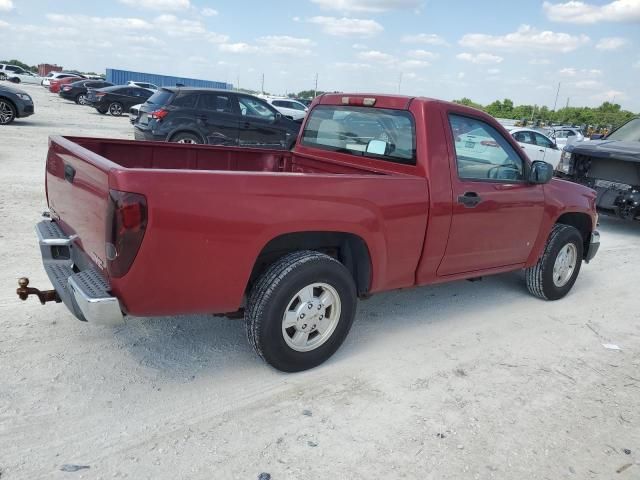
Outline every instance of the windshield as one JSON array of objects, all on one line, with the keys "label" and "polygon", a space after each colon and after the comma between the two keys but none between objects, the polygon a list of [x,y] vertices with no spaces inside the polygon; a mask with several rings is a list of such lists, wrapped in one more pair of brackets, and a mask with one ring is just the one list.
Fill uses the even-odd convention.
[{"label": "windshield", "polygon": [[146,102],[156,105],[166,105],[173,95],[172,91],[166,90],[159,90],[150,97]]},{"label": "windshield", "polygon": [[415,164],[415,130],[413,118],[410,113],[406,111],[350,106],[341,106],[321,105],[313,109],[306,125],[302,140],[304,145],[356,155],[372,157],[400,163]]},{"label": "windshield", "polygon": [[632,141],[640,142],[640,118],[635,118],[624,125],[607,136],[607,140]]}]

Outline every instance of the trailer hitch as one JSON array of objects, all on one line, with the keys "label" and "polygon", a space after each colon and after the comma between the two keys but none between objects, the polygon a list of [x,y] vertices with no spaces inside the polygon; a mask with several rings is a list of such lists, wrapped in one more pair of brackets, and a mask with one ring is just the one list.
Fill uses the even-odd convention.
[{"label": "trailer hitch", "polygon": [[48,290],[42,291],[38,289],[28,287],[29,283],[29,278],[23,277],[18,280],[19,288],[15,291],[21,300],[26,301],[29,295],[36,295],[39,299],[43,306],[46,302],[54,301],[58,303],[62,302],[56,290]]}]

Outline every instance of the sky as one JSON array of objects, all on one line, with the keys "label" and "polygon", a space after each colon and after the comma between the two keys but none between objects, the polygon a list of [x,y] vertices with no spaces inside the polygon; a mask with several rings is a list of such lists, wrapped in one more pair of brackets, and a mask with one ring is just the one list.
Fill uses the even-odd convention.
[{"label": "sky", "polygon": [[264,74],[264,90],[278,94],[314,89],[317,75],[318,90],[393,93],[428,96],[448,100],[465,97],[484,104],[507,97],[518,103],[554,106],[559,82],[558,106],[594,106],[609,100],[640,113],[640,0],[591,1],[465,0],[115,0],[104,2],[78,0],[0,0],[0,59],[16,58],[29,64],[56,63],[70,69],[100,72],[116,68],[221,81],[259,91]]}]

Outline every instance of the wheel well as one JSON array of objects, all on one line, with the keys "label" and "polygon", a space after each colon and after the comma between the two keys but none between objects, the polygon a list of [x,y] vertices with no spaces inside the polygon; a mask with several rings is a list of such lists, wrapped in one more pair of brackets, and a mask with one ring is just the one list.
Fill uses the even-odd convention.
[{"label": "wheel well", "polygon": [[173,141],[173,140],[177,135],[185,133],[191,134],[197,137],[201,140],[203,144],[206,143],[203,137],[197,132],[190,130],[180,130],[174,132],[170,134],[168,141]]},{"label": "wheel well", "polygon": [[583,251],[586,253],[588,249],[592,230],[592,219],[588,214],[575,212],[571,213],[565,213],[559,217],[556,223],[564,224],[575,227],[580,232],[583,239]]},{"label": "wheel well", "polygon": [[286,254],[296,251],[305,250],[319,251],[339,260],[351,273],[356,284],[358,295],[364,295],[369,291],[371,279],[371,263],[369,251],[366,244],[362,238],[354,234],[339,232],[328,232],[317,231],[313,232],[301,232],[285,234],[275,238],[266,244],[258,256],[254,265],[247,288],[247,293],[254,282],[266,269],[270,265]]}]

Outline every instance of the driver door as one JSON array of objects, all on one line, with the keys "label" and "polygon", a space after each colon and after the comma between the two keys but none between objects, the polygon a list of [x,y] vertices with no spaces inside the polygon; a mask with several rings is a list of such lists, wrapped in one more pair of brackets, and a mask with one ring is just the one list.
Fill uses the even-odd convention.
[{"label": "driver door", "polygon": [[[453,200],[452,217],[448,241],[445,254],[437,272],[438,276],[443,276],[480,271],[524,263],[529,255],[536,239],[544,210],[544,194],[542,186],[529,184],[525,180],[528,167],[524,159],[501,133],[482,120],[450,113],[449,117],[451,150],[451,172]],[[471,142],[465,132],[473,132],[475,140]]]}]

